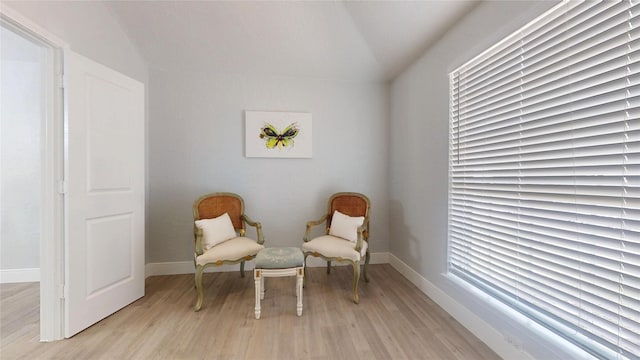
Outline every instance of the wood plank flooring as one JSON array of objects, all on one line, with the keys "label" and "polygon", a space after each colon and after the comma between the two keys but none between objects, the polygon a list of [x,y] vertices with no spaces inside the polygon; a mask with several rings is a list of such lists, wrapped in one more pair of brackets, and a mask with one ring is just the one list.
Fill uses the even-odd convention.
[{"label": "wood plank flooring", "polygon": [[251,270],[242,279],[237,272],[204,274],[205,298],[201,312],[194,312],[195,294],[192,275],[153,276],[146,279],[146,296],[70,339],[49,343],[39,343],[39,284],[2,284],[0,308],[0,359],[7,359],[498,359],[500,358],[388,264],[369,266],[370,283],[360,282],[360,305],[352,304],[351,297],[352,270],[350,266],[333,267],[329,276],[324,268],[309,268],[304,292],[302,317],[296,317],[295,277],[265,279],[266,290],[260,321],[254,318],[254,286]]}]

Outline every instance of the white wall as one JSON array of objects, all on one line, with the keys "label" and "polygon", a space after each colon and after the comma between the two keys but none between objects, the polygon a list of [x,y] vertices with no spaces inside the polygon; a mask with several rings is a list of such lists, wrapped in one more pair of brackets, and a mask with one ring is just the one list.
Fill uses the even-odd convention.
[{"label": "white wall", "polygon": [[[339,82],[322,79],[216,74],[214,69],[204,68],[181,72],[152,71],[151,76],[150,180],[149,233],[148,262],[193,261],[193,229],[192,204],[196,198],[210,192],[222,191],[238,193],[245,199],[246,214],[263,224],[267,246],[301,246],[306,222],[325,214],[328,196],[337,191],[352,191],[365,193],[372,200],[370,244],[373,252],[388,251],[387,172],[388,148],[387,144],[388,96],[387,86],[382,84]],[[311,112],[313,119],[313,157],[309,159],[280,159],[246,158],[244,154],[244,110]]]},{"label": "white wall", "polygon": [[1,56],[1,84],[0,107],[1,111],[0,190],[1,205],[0,270],[21,269],[37,269],[40,265],[40,231],[41,145],[41,126],[43,119],[43,89],[45,52],[40,46],[3,27],[0,32]]},{"label": "white wall", "polygon": [[[557,2],[490,1],[482,3],[453,28],[419,59],[394,80],[391,86],[390,149],[389,173],[390,229],[393,239],[389,244],[390,252],[432,285],[436,291],[465,308],[460,313],[469,310],[512,342],[520,343],[523,349],[537,359],[569,358],[561,350],[533,334],[520,324],[506,317],[447,278],[448,136],[448,73],[542,13]],[[474,324],[462,322],[466,326],[472,328]],[[449,303],[450,309],[456,306]]]},{"label": "white wall", "polygon": [[93,1],[3,1],[1,6],[7,6],[23,15],[47,31],[55,35],[68,44],[72,50],[89,58],[146,84],[148,77],[148,69],[146,63],[121,27],[118,21],[112,14],[110,9],[102,3]]}]

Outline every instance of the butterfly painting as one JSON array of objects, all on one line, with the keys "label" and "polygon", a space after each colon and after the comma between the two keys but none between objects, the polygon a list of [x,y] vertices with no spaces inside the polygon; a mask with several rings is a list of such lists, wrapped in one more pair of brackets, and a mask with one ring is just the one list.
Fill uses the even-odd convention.
[{"label": "butterfly painting", "polygon": [[300,130],[297,123],[293,123],[288,126],[281,132],[278,131],[274,125],[267,123],[265,123],[260,132],[259,137],[265,141],[265,145],[268,149],[272,149],[276,148],[280,149],[294,146],[294,139],[298,134]]},{"label": "butterfly painting", "polygon": [[290,112],[277,112],[245,111],[245,135],[246,157],[275,158],[312,158],[312,121],[310,113]]}]

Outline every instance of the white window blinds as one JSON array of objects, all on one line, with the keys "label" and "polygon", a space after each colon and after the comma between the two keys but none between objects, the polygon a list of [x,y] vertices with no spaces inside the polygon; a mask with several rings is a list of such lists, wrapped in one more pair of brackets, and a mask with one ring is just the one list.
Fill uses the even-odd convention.
[{"label": "white window blinds", "polygon": [[575,1],[563,2],[528,25],[450,74],[450,144],[449,271],[479,287],[600,358],[640,358],[640,0],[619,1]]}]

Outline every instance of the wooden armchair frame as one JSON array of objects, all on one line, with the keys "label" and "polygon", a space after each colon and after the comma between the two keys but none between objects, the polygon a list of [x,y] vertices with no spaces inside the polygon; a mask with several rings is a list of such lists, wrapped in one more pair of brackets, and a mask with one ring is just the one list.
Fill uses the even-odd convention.
[{"label": "wooden armchair frame", "polygon": [[[236,233],[240,236],[246,236],[246,231],[245,224],[256,228],[257,239],[256,243],[261,245],[265,242],[261,223],[254,221],[244,213],[244,200],[238,194],[223,192],[216,192],[201,196],[193,203],[193,214],[194,220],[208,219],[217,217],[225,213],[229,214]],[[196,262],[198,256],[204,254],[202,239],[203,235],[201,230],[196,227],[194,222],[194,240],[195,250],[194,254],[195,278],[195,284],[197,291],[197,302],[195,306],[195,311],[199,311],[203,301],[202,276],[205,269],[212,266],[220,266],[226,264],[235,264],[240,263],[240,270],[241,278],[245,276],[244,269],[245,265],[245,261],[255,258],[255,254],[246,256],[236,259],[227,259],[201,265]]]},{"label": "wooden armchair frame", "polygon": [[[329,234],[333,214],[335,210],[349,216],[364,216],[364,222],[357,230],[357,238],[355,248],[358,253],[362,251],[363,241],[368,241],[369,235],[369,223],[370,201],[368,197],[362,194],[353,192],[341,192],[332,195],[329,199],[328,204],[328,212],[318,219],[307,222],[305,234],[303,238],[303,242],[309,242],[311,234],[312,227],[325,223],[325,234]],[[354,273],[353,286],[353,300],[357,305],[359,302],[358,285],[360,276],[360,261],[356,261],[339,257],[329,257],[317,252],[304,251],[305,261],[308,255],[319,257],[327,261],[327,274],[330,274],[331,268],[331,261],[348,262],[352,264]],[[368,283],[367,267],[370,260],[370,253],[369,246],[367,246],[363,271],[364,280]]]}]

